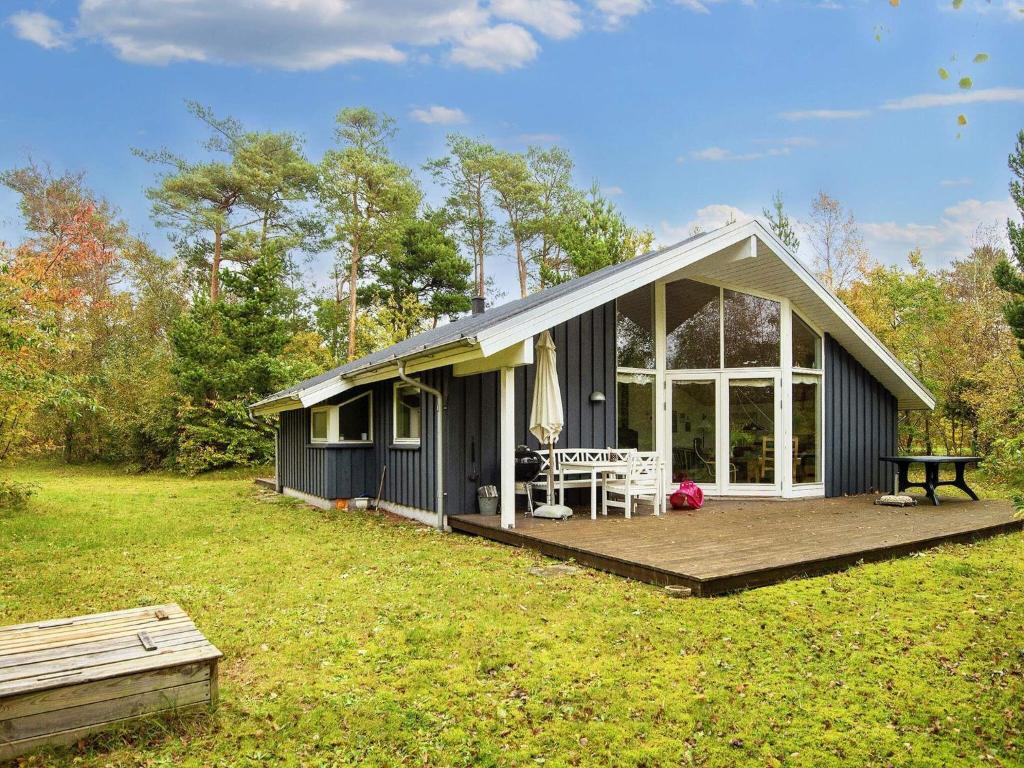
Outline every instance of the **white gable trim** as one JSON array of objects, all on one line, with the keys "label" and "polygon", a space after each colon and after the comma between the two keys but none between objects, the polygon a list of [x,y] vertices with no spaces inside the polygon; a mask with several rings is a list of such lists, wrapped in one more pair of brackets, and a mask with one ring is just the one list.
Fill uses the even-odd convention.
[{"label": "white gable trim", "polygon": [[756,258],[758,240],[764,243],[886,367],[890,369],[917,399],[919,407],[930,409],[935,407],[934,397],[832,292],[827,289],[778,239],[771,231],[755,220],[725,226],[697,239],[684,242],[631,264],[581,288],[523,311],[478,332],[475,338],[465,338],[434,348],[418,349],[405,355],[370,364],[349,373],[254,407],[253,412],[266,414],[313,405],[356,386],[395,377],[399,360],[407,361],[407,372],[415,372],[492,357],[533,337],[539,329],[550,328],[598,307],[636,289],[655,282],[726,249],[735,249],[735,259]]},{"label": "white gable trim", "polygon": [[798,259],[789,250],[770,230],[755,222],[762,231],[764,236],[761,240],[804,282],[857,336],[879,358],[909,387],[927,409],[932,410],[936,404],[934,396],[902,363],[862,322],[838,297],[822,284],[814,274]]}]

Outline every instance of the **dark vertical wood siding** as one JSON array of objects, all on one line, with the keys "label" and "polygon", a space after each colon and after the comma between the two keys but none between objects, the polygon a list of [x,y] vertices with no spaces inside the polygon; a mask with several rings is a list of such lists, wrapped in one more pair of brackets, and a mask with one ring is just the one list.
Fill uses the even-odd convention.
[{"label": "dark vertical wood siding", "polygon": [[332,493],[334,482],[328,467],[328,452],[324,447],[309,447],[310,413],[309,409],[284,411],[280,416],[281,440],[281,451],[278,462],[282,485],[305,493],[324,498],[336,498]]},{"label": "dark vertical wood siding", "polygon": [[834,339],[825,335],[825,384],[824,401],[826,475],[825,479],[826,497],[877,491],[889,491],[892,487],[893,470],[891,466],[879,461],[879,456],[897,453],[897,399],[890,393]]},{"label": "dark vertical wood siding", "polygon": [[[615,428],[615,309],[613,301],[550,329],[556,348],[556,364],[562,396],[565,425],[558,446],[563,448],[586,447],[615,447],[617,443]],[[499,380],[497,372],[467,377],[451,377],[449,368],[446,474],[447,511],[452,514],[476,512],[476,492],[479,485],[499,485]],[[535,366],[517,367],[515,374],[515,442],[539,449],[539,443],[529,432],[528,424],[534,390]],[[601,391],[607,399],[603,402],[590,403],[590,394]]]},{"label": "dark vertical wood siding", "polygon": [[[418,448],[393,445],[393,388],[395,379],[372,385],[374,396],[374,444],[373,448],[346,447],[308,447],[310,409],[282,412],[279,464],[283,485],[327,499],[375,496],[381,473],[386,471],[382,498],[389,502],[428,511],[435,511],[435,452],[436,424],[433,397],[424,394],[421,439]],[[566,424],[558,447],[615,447],[615,303],[609,303],[551,329],[557,352],[557,365]],[[414,376],[445,393],[445,485],[448,513],[456,514],[475,511],[478,485],[499,483],[499,378],[496,372],[456,378],[449,366]],[[540,447],[527,428],[536,377],[534,366],[516,368],[515,443]],[[590,403],[590,394],[596,390],[605,394],[605,402]],[[327,401],[332,404],[355,395],[353,391]]]},{"label": "dark vertical wood siding", "polygon": [[[376,453],[373,446],[333,446],[313,445],[309,443],[311,409],[284,411],[280,416],[280,433],[278,463],[282,486],[327,499],[347,498],[375,495],[377,478]],[[356,395],[358,391],[344,394],[327,401],[328,404],[340,402]],[[376,392],[374,398],[375,416],[378,408]]]}]

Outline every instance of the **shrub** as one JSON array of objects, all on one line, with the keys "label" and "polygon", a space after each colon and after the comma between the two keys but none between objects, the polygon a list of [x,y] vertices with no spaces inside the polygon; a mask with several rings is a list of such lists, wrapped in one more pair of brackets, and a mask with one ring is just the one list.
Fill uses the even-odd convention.
[{"label": "shrub", "polygon": [[30,484],[17,482],[12,480],[0,478],[0,509],[16,509],[24,507],[28,500],[36,491],[36,487]]},{"label": "shrub", "polygon": [[274,429],[262,419],[250,419],[245,406],[245,398],[211,402],[202,407],[185,404],[179,409],[180,431],[176,461],[178,469],[189,476],[212,470],[237,466],[260,466],[272,462],[274,455]]},{"label": "shrub", "polygon": [[1008,484],[1018,489],[1024,489],[1024,435],[1007,438],[999,438],[994,441],[988,456],[981,464],[981,468],[989,478]]}]

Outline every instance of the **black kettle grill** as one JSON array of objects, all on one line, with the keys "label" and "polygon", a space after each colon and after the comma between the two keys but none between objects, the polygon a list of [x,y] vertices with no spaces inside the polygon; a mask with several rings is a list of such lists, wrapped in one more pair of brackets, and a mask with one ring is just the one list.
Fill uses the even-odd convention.
[{"label": "black kettle grill", "polygon": [[534,451],[525,445],[519,445],[515,452],[515,467],[514,474],[516,483],[528,483],[533,481],[541,472],[543,465],[543,458],[538,452]]}]

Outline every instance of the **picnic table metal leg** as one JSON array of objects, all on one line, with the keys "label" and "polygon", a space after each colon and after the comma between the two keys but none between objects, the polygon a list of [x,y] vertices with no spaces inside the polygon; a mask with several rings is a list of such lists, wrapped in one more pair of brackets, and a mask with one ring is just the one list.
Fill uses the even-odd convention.
[{"label": "picnic table metal leg", "polygon": [[974,491],[969,486],[966,482],[965,477],[966,463],[956,463],[956,477],[953,485],[968,494],[971,499],[977,501],[978,497]]},{"label": "picnic table metal leg", "polygon": [[900,462],[897,467],[898,479],[898,492],[901,493],[909,487],[909,478],[908,473],[909,467],[908,463]]},{"label": "picnic table metal leg", "polygon": [[925,488],[927,496],[931,499],[934,506],[939,506],[940,504],[936,493],[936,489],[939,481],[939,468],[938,464],[925,464],[925,471],[926,478],[925,483]]}]

